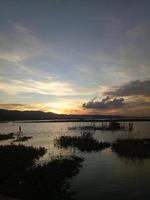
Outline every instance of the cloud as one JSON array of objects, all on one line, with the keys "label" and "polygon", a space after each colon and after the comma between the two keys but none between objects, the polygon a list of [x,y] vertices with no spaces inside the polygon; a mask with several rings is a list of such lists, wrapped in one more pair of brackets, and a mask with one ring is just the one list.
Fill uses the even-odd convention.
[{"label": "cloud", "polygon": [[122,98],[115,98],[111,99],[108,95],[107,97],[103,99],[100,101],[93,101],[93,100],[83,104],[82,107],[85,109],[89,109],[102,110],[106,110],[117,109],[125,107],[128,104],[124,103],[124,99]]},{"label": "cloud", "polygon": [[36,93],[46,95],[54,95],[58,96],[71,95],[75,93],[75,92],[72,85],[67,82],[63,81],[62,82],[60,81],[47,79],[47,80],[38,81],[32,80],[12,80],[5,82],[0,81],[0,91],[1,91],[10,95],[15,95],[21,93]]},{"label": "cloud", "polygon": [[143,23],[145,24],[141,24],[134,27],[129,30],[128,29],[126,33],[129,38],[134,39],[139,39],[140,37],[144,37],[145,35],[149,35],[150,33],[150,27],[149,23]]},{"label": "cloud", "polygon": [[[22,103],[0,103],[0,109],[17,110],[37,110],[41,111],[59,113],[59,114],[64,113],[70,114],[77,113],[83,113],[83,111],[80,106],[81,104],[81,100],[69,99],[61,98],[60,96],[60,98],[53,100],[48,100],[43,102],[33,103],[26,104]],[[11,100],[12,102],[12,99]]]},{"label": "cloud", "polygon": [[142,81],[140,80],[132,81],[126,84],[119,87],[116,87],[116,88],[104,93],[105,95],[120,96],[118,97],[123,96],[148,96],[149,98],[150,94],[150,79]]},{"label": "cloud", "polygon": [[11,109],[9,110],[16,109],[17,110],[22,109],[26,106],[28,105],[24,104],[20,104],[14,103],[3,104],[5,103],[0,103],[0,109]]},{"label": "cloud", "polygon": [[8,95],[12,95],[12,96],[23,93],[34,94],[32,93],[43,95],[60,96],[58,97],[65,96],[76,96],[93,95],[95,92],[95,88],[90,88],[78,87],[75,85],[70,83],[69,81],[58,80],[54,77],[50,76],[49,77],[45,77],[45,78],[41,80],[26,79],[16,80],[18,79],[8,80],[9,79],[5,80],[5,79],[0,80],[0,92],[2,92]]},{"label": "cloud", "polygon": [[0,41],[1,45],[0,52],[0,59],[2,59],[13,62],[19,62],[23,60],[27,57],[32,56],[41,52],[42,46],[40,42],[39,41],[30,30],[25,27],[22,26],[17,24],[13,24],[12,27],[11,31],[1,31],[0,34]]},{"label": "cloud", "polygon": [[28,59],[39,57],[39,55],[43,55],[44,53],[50,55],[51,51],[51,48],[47,49],[45,45],[37,38],[35,33],[34,33],[29,29],[28,28],[18,24],[12,24],[10,31],[6,30],[0,31],[0,45],[1,43],[0,50],[0,73],[3,77],[7,79],[7,78],[11,79],[16,77],[20,79],[21,77],[30,76],[39,77],[49,75],[41,69],[39,69],[31,63],[30,65],[25,63],[25,61],[30,60]]},{"label": "cloud", "polygon": [[0,104],[0,109],[16,110],[22,110],[20,111],[29,110],[39,110],[44,107],[43,106],[42,104],[24,104],[10,103],[5,104],[1,103]]}]

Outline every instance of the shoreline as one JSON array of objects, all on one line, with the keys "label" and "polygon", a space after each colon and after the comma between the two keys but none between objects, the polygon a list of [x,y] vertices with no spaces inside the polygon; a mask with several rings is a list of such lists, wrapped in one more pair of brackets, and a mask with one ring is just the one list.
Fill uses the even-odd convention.
[{"label": "shoreline", "polygon": [[112,119],[108,118],[110,119],[58,119],[42,120],[16,120],[4,121],[0,121],[0,123],[63,123],[67,122],[65,123],[72,122],[109,122],[113,121],[122,122],[146,122],[150,121],[150,118],[118,118],[120,119],[116,118]]}]

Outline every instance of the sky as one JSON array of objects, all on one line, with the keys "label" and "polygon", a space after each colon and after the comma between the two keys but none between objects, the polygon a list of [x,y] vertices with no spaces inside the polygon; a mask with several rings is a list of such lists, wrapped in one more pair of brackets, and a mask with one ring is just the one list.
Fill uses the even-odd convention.
[{"label": "sky", "polygon": [[0,0],[0,108],[4,109],[19,110],[38,110],[50,112],[69,114],[116,114],[130,116],[150,116],[150,11],[150,0],[12,0]]}]

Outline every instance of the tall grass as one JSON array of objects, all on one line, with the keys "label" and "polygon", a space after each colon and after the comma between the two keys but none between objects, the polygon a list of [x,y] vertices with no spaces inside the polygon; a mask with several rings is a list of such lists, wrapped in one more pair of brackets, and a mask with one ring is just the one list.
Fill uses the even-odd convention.
[{"label": "tall grass", "polygon": [[72,195],[69,191],[71,178],[78,173],[81,166],[83,159],[78,157],[74,157],[54,159],[48,163],[44,165],[40,166],[35,166],[34,163],[35,159],[37,159],[41,156],[43,156],[47,149],[41,147],[39,148],[29,147],[21,145],[8,145],[6,146],[0,146],[0,194],[5,196],[9,196],[21,200],[51,200],[49,199],[56,200],[60,199],[62,200],[67,199],[71,199]]},{"label": "tall grass", "polygon": [[137,158],[141,159],[150,157],[150,140],[149,138],[145,139],[139,139],[131,138],[133,139],[129,138],[131,139],[127,138],[129,139],[120,139],[115,142],[112,146],[112,150],[119,154],[121,156],[123,156],[129,158]]},{"label": "tall grass", "polygon": [[7,134],[0,134],[0,140],[4,140],[13,139],[14,137],[14,133],[9,133]]},{"label": "tall grass", "polygon": [[66,148],[71,147],[76,148],[83,152],[86,152],[97,151],[101,150],[110,146],[111,145],[107,142],[99,142],[93,138],[92,133],[90,132],[81,132],[81,136],[62,136],[55,141],[56,145],[58,145],[58,147],[62,147]]}]

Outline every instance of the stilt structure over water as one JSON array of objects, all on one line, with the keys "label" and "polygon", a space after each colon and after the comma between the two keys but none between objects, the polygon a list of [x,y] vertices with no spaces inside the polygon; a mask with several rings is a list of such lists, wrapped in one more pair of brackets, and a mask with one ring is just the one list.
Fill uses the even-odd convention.
[{"label": "stilt structure over water", "polygon": [[111,131],[116,130],[121,130],[125,129],[125,126],[120,124],[119,122],[115,121],[111,120],[113,121],[111,121],[108,123],[106,123],[102,122],[101,125],[97,126],[94,122],[92,125],[78,126],[69,127],[68,129],[71,130],[77,130],[75,129],[82,130],[96,130],[94,131],[99,130],[103,130],[108,131],[106,130],[110,131],[113,130]]}]

